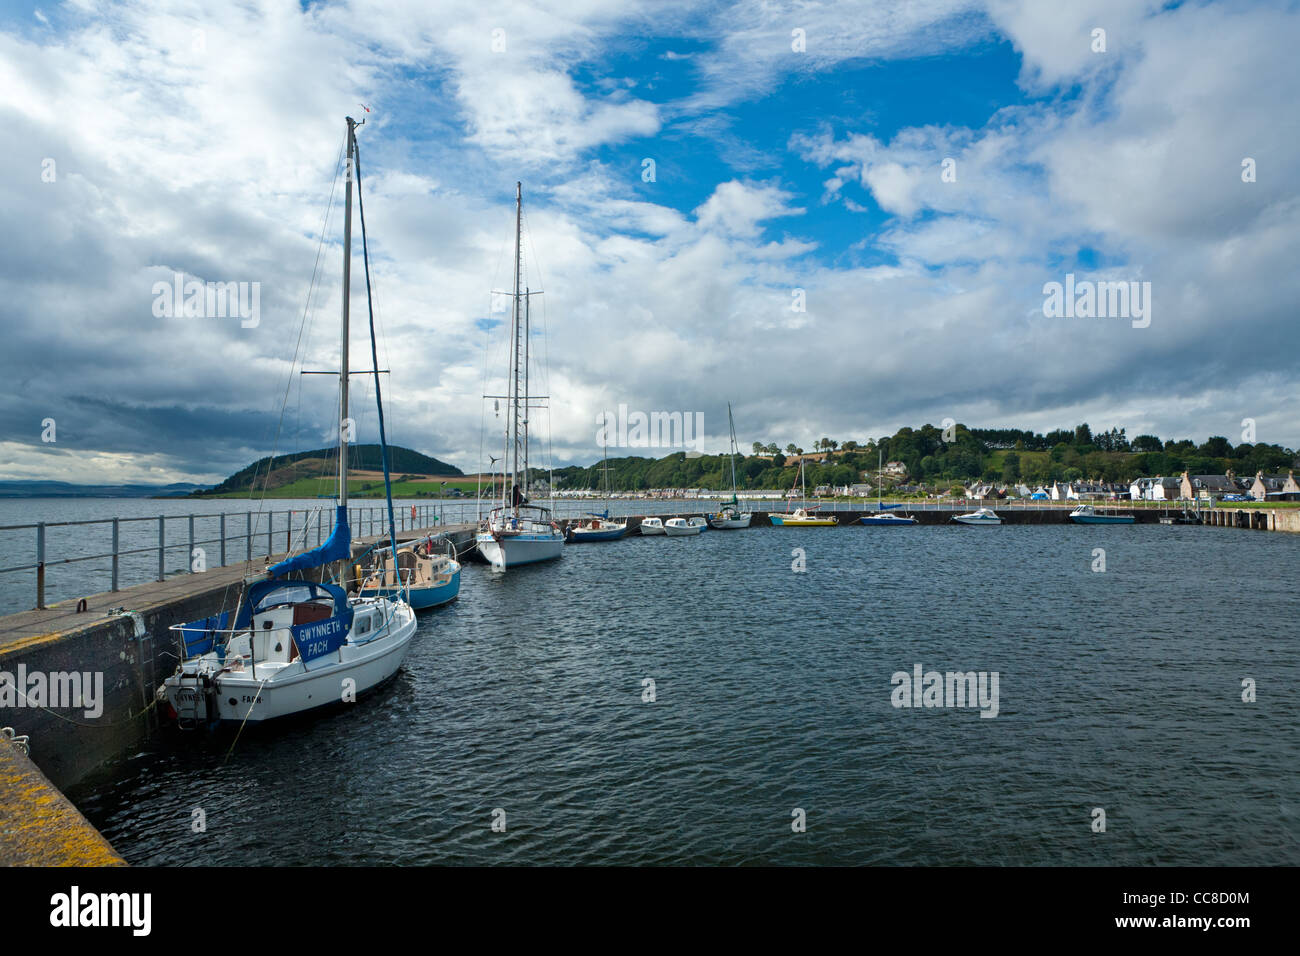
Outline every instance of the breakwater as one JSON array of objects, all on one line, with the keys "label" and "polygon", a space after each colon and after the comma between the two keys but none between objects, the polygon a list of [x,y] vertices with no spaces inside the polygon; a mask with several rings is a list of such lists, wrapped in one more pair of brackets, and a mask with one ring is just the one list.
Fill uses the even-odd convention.
[{"label": "breakwater", "polygon": [[[1098,514],[1132,515],[1136,524],[1181,523],[1259,530],[1300,532],[1300,509],[1190,508],[1179,502],[1170,502],[1171,507],[1161,508],[1100,504],[1095,506]],[[956,529],[963,527],[952,518],[982,506],[993,509],[1004,524],[1055,525],[1072,524],[1069,514],[1079,504],[1075,502],[1054,507],[1026,507],[988,502],[974,502],[958,506],[923,507],[912,510],[902,507],[891,508],[889,513],[913,517],[919,525],[948,525]],[[856,526],[860,517],[878,514],[875,508],[850,508],[839,502],[837,508],[821,507],[816,514],[836,517],[840,526]],[[663,519],[699,517],[709,512],[698,510],[658,511],[652,516]],[[769,515],[781,511],[753,510],[750,528],[777,527],[771,524]],[[630,534],[638,532],[641,521],[652,515],[619,516],[628,520]],[[577,522],[576,517],[558,521],[563,528]]]}]

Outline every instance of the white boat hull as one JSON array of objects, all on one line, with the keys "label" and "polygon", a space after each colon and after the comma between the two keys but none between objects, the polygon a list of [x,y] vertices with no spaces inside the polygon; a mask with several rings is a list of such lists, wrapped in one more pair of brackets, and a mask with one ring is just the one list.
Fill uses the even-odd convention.
[{"label": "white boat hull", "polygon": [[563,536],[559,532],[549,535],[503,535],[496,537],[488,533],[478,533],[476,540],[480,553],[495,569],[504,570],[512,567],[554,559],[561,555],[564,544]]},{"label": "white boat hull", "polygon": [[970,526],[991,526],[1000,525],[1002,522],[999,517],[989,517],[978,515],[961,515],[951,518],[955,522]]},{"label": "white boat hull", "polygon": [[703,525],[686,523],[680,524],[675,524],[670,522],[665,523],[664,530],[668,536],[688,536],[699,535],[703,529]]},{"label": "white boat hull", "polygon": [[748,528],[751,523],[753,515],[748,513],[724,517],[714,516],[709,519],[708,523],[712,528],[721,530],[728,529],[739,529]]}]

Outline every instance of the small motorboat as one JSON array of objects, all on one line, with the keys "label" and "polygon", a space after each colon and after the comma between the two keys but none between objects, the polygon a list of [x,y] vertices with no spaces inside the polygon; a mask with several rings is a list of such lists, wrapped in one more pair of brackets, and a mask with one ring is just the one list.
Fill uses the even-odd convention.
[{"label": "small motorboat", "polygon": [[701,533],[705,526],[703,519],[697,518],[688,520],[684,518],[670,518],[664,524],[664,533],[669,536],[682,536],[697,535]]},{"label": "small motorboat", "polygon": [[1093,505],[1082,505],[1068,515],[1072,522],[1083,524],[1135,524],[1135,516],[1130,514],[1104,513],[1097,513]]},{"label": "small motorboat", "polygon": [[640,533],[643,535],[665,535],[664,523],[662,519],[657,517],[647,517],[642,520],[640,524]]},{"label": "small motorboat", "polygon": [[918,524],[917,519],[909,515],[897,515],[887,511],[882,511],[873,514],[863,515],[858,520],[860,524],[872,526],[890,526],[897,527],[914,525]]},{"label": "small motorboat", "polygon": [[628,526],[626,520],[619,522],[611,521],[606,513],[594,514],[568,526],[565,539],[569,543],[577,543],[616,540],[627,533]]},{"label": "small motorboat", "polygon": [[1000,525],[1003,521],[992,509],[981,507],[974,512],[967,514],[952,517],[953,522],[969,525]]},{"label": "small motorboat", "polygon": [[798,508],[792,514],[769,514],[770,523],[776,526],[834,526],[838,524],[838,518],[830,515],[817,514],[815,508]]}]

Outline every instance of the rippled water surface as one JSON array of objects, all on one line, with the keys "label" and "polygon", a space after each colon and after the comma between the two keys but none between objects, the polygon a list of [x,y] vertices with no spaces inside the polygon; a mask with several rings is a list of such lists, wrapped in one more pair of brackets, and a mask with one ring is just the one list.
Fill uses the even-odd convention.
[{"label": "rippled water surface", "polygon": [[[403,670],[386,689],[341,712],[284,727],[245,732],[227,760],[232,736],[164,735],[70,795],[127,859],[136,864],[808,864],[1300,864],[1300,667],[1297,657],[1299,536],[1198,527],[760,528],[569,547],[560,561],[499,574],[470,564],[458,604],[425,615]],[[1001,712],[990,720],[969,709],[895,709],[890,677],[919,663],[929,670],[998,671]],[[793,809],[806,811],[807,833],[791,832]],[[1241,701],[1246,677],[1258,681],[1258,701]],[[806,550],[806,573],[791,572],[795,547]],[[642,703],[644,678],[655,680],[657,702]],[[1105,808],[1106,833],[1091,830],[1095,807]],[[1105,548],[1106,572],[1093,572],[1094,548]],[[191,832],[196,807],[206,814],[206,833]],[[506,833],[490,829],[496,808],[505,810]]]}]

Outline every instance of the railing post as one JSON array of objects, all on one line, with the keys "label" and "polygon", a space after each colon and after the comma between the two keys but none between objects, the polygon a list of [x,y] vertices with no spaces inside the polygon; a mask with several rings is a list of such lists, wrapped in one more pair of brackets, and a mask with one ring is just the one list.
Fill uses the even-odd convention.
[{"label": "railing post", "polygon": [[120,533],[119,518],[115,517],[112,521],[112,560],[111,583],[111,591],[116,593],[119,589],[119,580],[120,558],[119,554],[120,546]]},{"label": "railing post", "polygon": [[323,539],[322,535],[324,511],[322,509],[317,512],[318,517],[317,524],[317,547],[323,543]]},{"label": "railing post", "polygon": [[226,515],[223,511],[219,516],[220,557],[220,565],[224,567],[226,563],[226,534],[225,519]]},{"label": "railing post", "polygon": [[37,526],[37,559],[36,580],[37,588],[36,609],[45,609],[45,522],[40,522]]},{"label": "railing post", "polygon": [[158,519],[158,581],[165,581],[165,516],[160,515]]},{"label": "railing post", "polygon": [[291,509],[287,514],[286,543],[286,553],[291,553],[293,549],[292,544],[292,514],[294,513]]},{"label": "railing post", "polygon": [[189,537],[188,564],[193,574],[194,560],[194,543],[195,539],[194,532],[194,514],[188,515],[188,529]]}]

